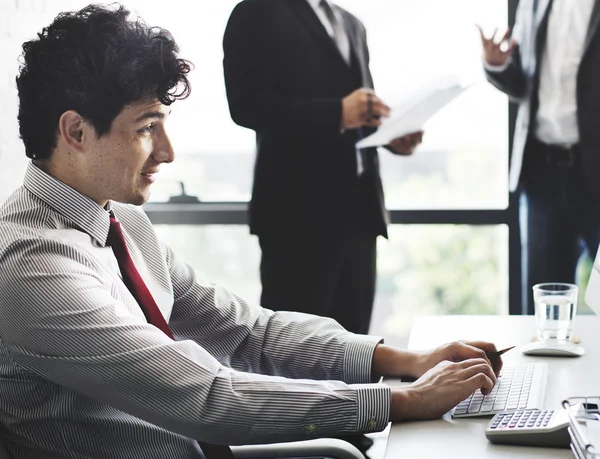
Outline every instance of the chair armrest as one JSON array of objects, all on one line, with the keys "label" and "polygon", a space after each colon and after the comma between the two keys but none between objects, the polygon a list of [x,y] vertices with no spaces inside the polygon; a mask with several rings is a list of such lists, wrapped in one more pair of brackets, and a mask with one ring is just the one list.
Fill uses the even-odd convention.
[{"label": "chair armrest", "polygon": [[265,458],[287,458],[298,457],[307,458],[314,457],[340,459],[364,459],[364,457],[356,447],[349,443],[339,439],[323,438],[319,439],[284,443],[237,446],[232,446],[231,449],[236,459]]}]

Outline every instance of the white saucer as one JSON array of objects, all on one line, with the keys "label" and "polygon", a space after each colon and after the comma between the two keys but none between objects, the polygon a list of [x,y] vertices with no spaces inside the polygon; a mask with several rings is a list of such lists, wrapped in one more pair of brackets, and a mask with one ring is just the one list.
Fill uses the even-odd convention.
[{"label": "white saucer", "polygon": [[522,348],[522,353],[526,355],[539,356],[549,356],[572,357],[578,357],[585,354],[584,348],[574,343],[570,342],[540,341],[535,341]]}]

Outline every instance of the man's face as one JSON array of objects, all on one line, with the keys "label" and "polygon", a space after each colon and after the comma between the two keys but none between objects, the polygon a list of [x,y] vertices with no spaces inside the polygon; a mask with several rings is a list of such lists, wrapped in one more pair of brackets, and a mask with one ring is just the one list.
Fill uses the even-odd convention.
[{"label": "man's face", "polygon": [[99,139],[94,136],[89,136],[88,153],[87,158],[89,184],[92,197],[102,205],[109,200],[138,205],[145,203],[150,197],[150,186],[155,180],[155,175],[162,163],[168,163],[174,161],[174,155],[170,141],[165,130],[165,122],[170,112],[170,108],[155,100],[147,100],[126,105],[112,123],[109,133]]}]

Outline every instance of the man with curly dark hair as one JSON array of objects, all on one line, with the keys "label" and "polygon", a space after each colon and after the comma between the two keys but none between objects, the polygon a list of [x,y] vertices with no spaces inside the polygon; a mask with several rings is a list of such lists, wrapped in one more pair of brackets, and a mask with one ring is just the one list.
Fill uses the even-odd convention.
[{"label": "man with curly dark hair", "polygon": [[[173,102],[190,94],[190,63],[178,57],[178,46],[166,30],[149,26],[122,7],[93,6],[60,15],[34,39],[25,43],[18,83],[20,131],[30,162],[22,185],[0,209],[0,437],[13,458],[202,458],[201,447],[209,459],[231,457],[229,447],[216,445],[274,442],[382,430],[389,420],[437,417],[478,389],[491,391],[501,363],[485,356],[496,348],[490,343],[453,343],[426,353],[414,353],[386,346],[377,338],[349,333],[333,320],[291,312],[275,312],[248,303],[221,287],[199,279],[190,267],[178,261],[170,249],[158,241],[151,224],[139,206],[148,199],[150,187],[161,165],[174,160],[174,153],[164,126]],[[413,386],[398,390],[374,382],[379,376],[404,374],[419,378]]]}]

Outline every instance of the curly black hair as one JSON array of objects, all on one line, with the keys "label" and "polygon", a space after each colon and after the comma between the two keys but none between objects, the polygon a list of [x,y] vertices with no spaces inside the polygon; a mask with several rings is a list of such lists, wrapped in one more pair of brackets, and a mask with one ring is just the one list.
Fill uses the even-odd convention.
[{"label": "curly black hair", "polygon": [[130,19],[130,12],[121,5],[90,5],[78,11],[62,13],[33,40],[24,42],[21,67],[16,79],[19,97],[19,119],[20,135],[25,145],[26,154],[29,158],[48,159],[57,143],[58,120],[65,111],[75,110],[93,126],[98,137],[108,134],[113,120],[122,110],[125,105],[148,98],[155,98],[166,105],[189,96],[192,88],[187,76],[192,67],[191,62],[177,57],[179,50],[172,36],[166,29],[151,27],[138,18]]}]

